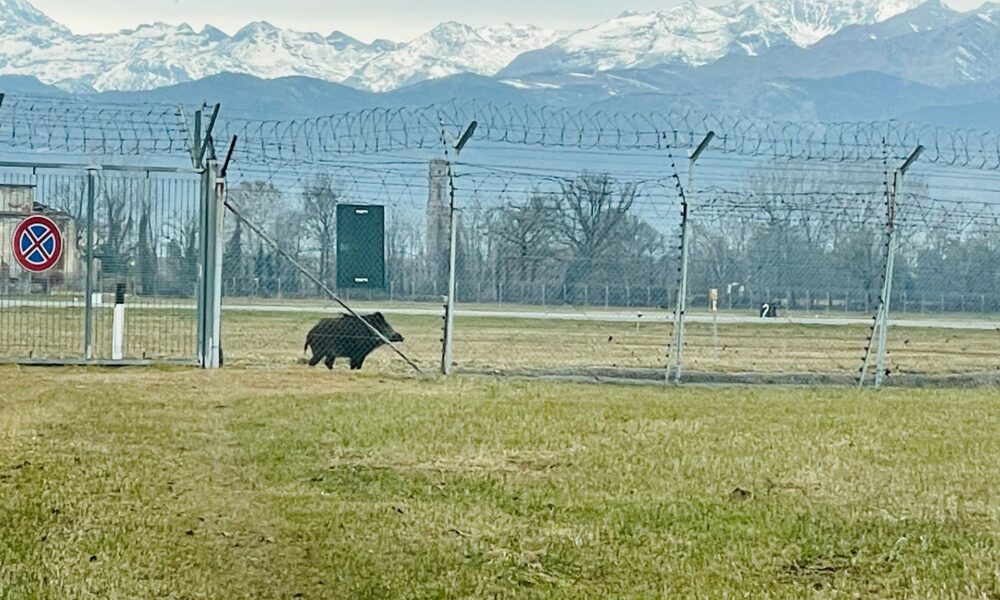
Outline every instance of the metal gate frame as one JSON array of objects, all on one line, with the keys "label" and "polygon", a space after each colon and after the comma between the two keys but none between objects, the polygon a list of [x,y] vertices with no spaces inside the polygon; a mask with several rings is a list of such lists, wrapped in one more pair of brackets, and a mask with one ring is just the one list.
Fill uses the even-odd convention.
[{"label": "metal gate frame", "polygon": [[[36,177],[39,170],[72,171],[86,174],[87,187],[86,200],[86,237],[84,297],[84,326],[81,354],[79,359],[10,357],[0,357],[0,363],[30,366],[146,366],[154,364],[172,364],[216,368],[220,366],[221,294],[222,237],[221,233],[225,183],[217,174],[218,165],[213,152],[203,167],[126,166],[126,165],[20,161],[0,161],[0,168],[29,170]],[[94,256],[94,212],[97,195],[97,179],[100,172],[193,175],[200,176],[198,209],[199,239],[196,288],[197,316],[196,324],[197,354],[189,359],[131,359],[119,360],[99,359],[94,356],[93,318],[94,313],[93,292],[95,285]],[[1,244],[11,240],[0,240]]]}]

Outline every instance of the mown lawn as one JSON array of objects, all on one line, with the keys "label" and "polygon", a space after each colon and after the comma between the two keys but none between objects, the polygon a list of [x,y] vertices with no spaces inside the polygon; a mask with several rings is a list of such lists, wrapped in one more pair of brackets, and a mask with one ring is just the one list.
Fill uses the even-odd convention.
[{"label": "mown lawn", "polygon": [[618,598],[827,597],[1000,598],[1000,395],[995,391],[890,391],[879,394],[843,390],[610,387],[465,378],[448,381],[313,370],[36,370],[1,368],[0,387],[0,598]]}]

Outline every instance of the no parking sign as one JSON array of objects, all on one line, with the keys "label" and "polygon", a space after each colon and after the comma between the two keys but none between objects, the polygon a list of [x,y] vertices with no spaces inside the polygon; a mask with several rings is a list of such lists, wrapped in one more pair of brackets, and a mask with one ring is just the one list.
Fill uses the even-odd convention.
[{"label": "no parking sign", "polygon": [[13,256],[20,266],[32,273],[42,273],[54,267],[59,261],[62,255],[63,246],[61,233],[55,223],[46,216],[37,215],[28,218],[21,222],[14,231],[13,240]]}]

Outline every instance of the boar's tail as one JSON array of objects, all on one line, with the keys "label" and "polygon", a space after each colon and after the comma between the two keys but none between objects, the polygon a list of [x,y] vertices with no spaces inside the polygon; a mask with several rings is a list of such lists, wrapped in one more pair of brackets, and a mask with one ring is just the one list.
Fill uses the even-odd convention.
[{"label": "boar's tail", "polygon": [[308,335],[307,336],[304,348],[304,352],[308,351],[312,343],[312,334]]}]

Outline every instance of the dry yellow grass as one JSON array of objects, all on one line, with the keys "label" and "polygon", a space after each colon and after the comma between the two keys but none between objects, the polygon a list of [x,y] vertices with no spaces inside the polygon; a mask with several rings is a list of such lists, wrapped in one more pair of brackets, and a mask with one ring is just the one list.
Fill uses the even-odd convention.
[{"label": "dry yellow grass", "polygon": [[[649,315],[642,324],[576,320],[479,317],[462,317],[457,320],[454,354],[457,368],[478,372],[582,372],[590,368],[663,370],[674,329],[661,315],[660,321]],[[715,373],[773,373],[855,375],[861,365],[870,328],[857,325],[722,324],[714,341],[709,324],[689,324],[684,363],[688,372]],[[892,327],[890,337],[889,369],[895,374],[938,375],[1000,371],[1000,332],[993,330],[960,330]],[[270,312],[226,311],[224,316],[223,344],[228,365],[271,368],[301,364],[306,332],[328,312],[318,306],[314,312]],[[82,352],[83,310],[47,310],[22,308],[0,310],[0,346],[8,356],[80,358]],[[194,359],[196,351],[194,312],[190,310],[153,310],[131,307],[127,314],[126,358],[140,359]],[[436,316],[389,316],[391,324],[408,338],[402,348],[426,370],[437,370],[441,359],[441,319]],[[98,358],[110,358],[111,310],[100,310],[94,322],[95,348]],[[407,366],[383,349],[373,356],[367,368],[388,372],[406,372]]]}]

